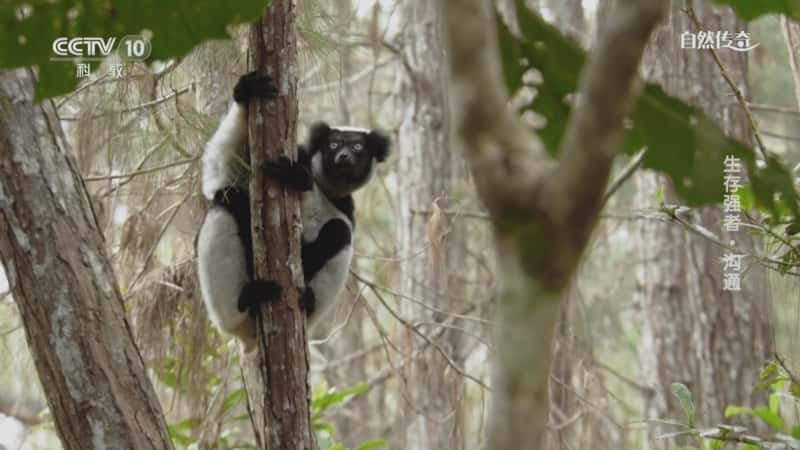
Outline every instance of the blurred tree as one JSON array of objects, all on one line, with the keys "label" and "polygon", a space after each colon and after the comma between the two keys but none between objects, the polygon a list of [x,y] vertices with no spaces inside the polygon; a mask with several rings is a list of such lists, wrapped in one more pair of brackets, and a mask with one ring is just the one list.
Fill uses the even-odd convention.
[{"label": "blurred tree", "polygon": [[612,25],[601,35],[581,76],[580,107],[573,110],[562,141],[558,163],[549,158],[542,144],[507,107],[508,95],[501,78],[493,15],[487,11],[485,3],[478,0],[450,0],[444,3],[452,84],[455,95],[454,124],[463,145],[478,192],[490,213],[496,239],[501,282],[493,370],[493,392],[486,448],[498,450],[539,449],[545,444],[551,345],[559,310],[603,204],[603,190],[615,155],[622,149],[623,118],[631,113],[637,93],[635,81],[646,38],[664,14],[665,5],[659,0],[629,0],[621,2]]},{"label": "blurred tree", "polygon": [[[729,252],[707,239],[690,233],[681,224],[669,221],[640,221],[639,238],[640,265],[637,271],[636,302],[641,305],[643,324],[640,351],[644,382],[651,390],[645,401],[643,418],[670,418],[684,416],[669,388],[674,381],[689,386],[697,401],[698,415],[712,425],[721,421],[725,406],[731,404],[751,404],[759,369],[773,351],[769,290],[764,269],[759,263],[742,269],[741,291],[723,291],[722,255]],[[746,142],[752,142],[753,136],[742,105],[737,102],[710,52],[682,49],[680,34],[688,30],[697,30],[682,1],[672,1],[669,20],[654,33],[643,63],[646,78],[661,83],[668,92],[702,109],[729,135]],[[735,247],[744,253],[754,254],[759,241],[744,229],[736,233],[724,232],[722,221],[724,214],[718,206],[693,210],[685,219],[718,235],[723,242],[735,242]],[[657,202],[658,192],[663,191],[666,204],[679,203],[667,179],[651,172],[638,175],[638,206],[651,209]],[[713,8],[705,3],[697,3],[697,15],[704,30],[725,30],[734,33],[747,28],[728,8]],[[727,73],[746,96],[747,57],[745,53],[721,50],[717,53]],[[671,444],[669,440],[655,440],[652,436],[646,441],[649,449],[667,449]],[[722,171],[723,167],[707,169]]]},{"label": "blurred tree", "polygon": [[[434,311],[455,311],[465,306],[465,302],[458,302],[460,277],[470,273],[464,258],[464,229],[447,212],[453,204],[455,186],[463,176],[462,159],[457,153],[450,151],[449,128],[449,100],[445,82],[445,60],[441,8],[438,3],[408,0],[403,3],[404,18],[403,55],[406,72],[400,90],[404,110],[398,138],[399,160],[398,194],[400,217],[397,223],[398,244],[401,261],[400,281],[402,293],[422,303],[403,301],[401,310],[406,320],[413,324],[423,323],[427,326],[418,330],[430,330],[447,317]],[[464,379],[455,370],[448,370],[448,363],[434,348],[428,347],[405,367],[403,377],[403,400],[409,403],[404,409],[405,437],[401,449],[418,450],[446,448],[456,450],[464,449],[464,426],[460,411]],[[449,355],[458,355],[462,344],[459,332],[450,330],[437,339],[438,345]],[[413,355],[418,346],[425,344],[411,329],[406,329],[407,354]],[[460,366],[463,361],[453,361]]]}]

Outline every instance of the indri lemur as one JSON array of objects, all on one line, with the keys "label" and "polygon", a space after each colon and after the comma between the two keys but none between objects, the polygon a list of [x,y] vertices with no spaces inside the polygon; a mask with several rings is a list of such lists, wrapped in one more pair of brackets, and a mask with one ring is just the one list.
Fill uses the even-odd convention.
[{"label": "indri lemur", "polygon": [[[254,98],[273,98],[278,91],[269,77],[251,73],[241,77],[233,90],[233,103],[206,148],[203,156],[202,192],[213,203],[208,211],[198,237],[198,268],[201,292],[211,320],[219,329],[240,339],[246,352],[254,348],[256,334],[254,316],[260,302],[276,299],[280,294],[280,288],[275,281],[254,279],[248,181],[244,150],[247,133],[247,102]],[[332,127],[324,123],[317,123],[311,127],[307,145],[299,147],[297,163],[285,158],[270,162],[258,170],[289,187],[302,192],[302,262],[306,285],[302,300],[311,326],[330,307],[344,286],[351,262],[354,221],[354,204],[351,194],[369,181],[377,164],[386,160],[389,150],[389,139],[377,131],[348,127]]]}]

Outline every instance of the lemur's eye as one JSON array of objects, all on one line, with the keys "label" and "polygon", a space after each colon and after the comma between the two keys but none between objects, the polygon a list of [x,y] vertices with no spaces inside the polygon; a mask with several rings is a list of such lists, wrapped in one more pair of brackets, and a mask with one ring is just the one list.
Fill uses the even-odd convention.
[{"label": "lemur's eye", "polygon": [[336,142],[331,142],[329,146],[330,149],[336,149],[338,147],[338,143]]},{"label": "lemur's eye", "polygon": [[358,151],[362,150],[363,147],[362,144],[358,143],[356,143],[353,147],[355,151]]}]

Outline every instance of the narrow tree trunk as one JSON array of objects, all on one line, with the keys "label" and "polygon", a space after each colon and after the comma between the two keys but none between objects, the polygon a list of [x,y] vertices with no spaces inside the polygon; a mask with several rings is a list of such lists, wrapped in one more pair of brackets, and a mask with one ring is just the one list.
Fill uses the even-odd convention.
[{"label": "narrow tree trunk", "polygon": [[[754,263],[742,275],[742,291],[723,291],[722,249],[707,240],[690,234],[678,224],[644,220],[640,230],[641,266],[637,273],[637,299],[642,306],[643,320],[641,359],[644,379],[654,392],[645,402],[645,417],[650,418],[680,418],[684,414],[670,391],[671,382],[685,383],[693,393],[698,407],[698,418],[711,427],[722,420],[725,406],[732,404],[751,405],[755,399],[752,388],[757,382],[759,369],[772,352],[773,346],[770,318],[770,296],[764,268]],[[658,81],[671,93],[701,108],[730,135],[746,142],[753,140],[741,105],[732,100],[731,90],[709,52],[680,49],[680,33],[697,29],[683,9],[684,1],[673,1],[670,20],[653,35],[659,45],[650,49],[646,57],[645,67],[650,79]],[[735,241],[737,247],[748,253],[755,253],[756,241],[744,229],[735,233],[723,232],[721,208],[705,208],[692,213],[690,220],[716,233],[725,242]],[[738,31],[746,28],[730,10],[697,3],[697,15],[707,29]],[[746,94],[747,59],[744,53],[720,50],[718,54],[730,76]],[[670,184],[664,178],[648,173],[639,176],[639,205],[652,207],[659,189]],[[669,442],[650,440],[649,448],[668,448]],[[668,188],[665,200],[670,204],[678,201]],[[708,169],[723,171],[722,167]]]},{"label": "narrow tree trunk", "polygon": [[787,19],[785,15],[781,15],[781,22],[783,31],[784,41],[787,49],[793,82],[795,98],[799,109],[800,107],[800,61],[797,60],[800,58],[800,23]]},{"label": "narrow tree trunk", "polygon": [[[446,94],[441,16],[441,8],[437,2],[405,1],[405,35],[403,51],[408,73],[402,86],[402,97],[405,101],[405,111],[399,134],[400,164],[399,208],[401,217],[398,223],[399,246],[403,261],[401,269],[402,292],[436,309],[448,311],[458,306],[451,301],[452,293],[448,282],[451,272],[467,273],[463,260],[455,258],[461,238],[449,214],[419,214],[420,210],[449,209],[457,182],[460,157],[449,150],[449,129],[448,100]],[[404,369],[404,399],[410,403],[405,409],[405,436],[403,448],[409,450],[446,449],[457,450],[463,448],[461,416],[458,412],[460,400],[463,396],[463,379],[454,371],[450,370],[442,356],[431,348]],[[434,323],[446,318],[412,302],[403,301],[401,310],[405,318],[412,323]],[[439,341],[444,350],[453,356],[459,353],[460,339],[457,333],[447,331]],[[423,343],[411,330],[407,330],[408,353]],[[433,328],[423,327],[422,332]]]},{"label": "narrow tree trunk", "polygon": [[301,217],[299,195],[262,176],[261,168],[266,160],[274,160],[283,155],[296,157],[297,94],[295,8],[294,0],[273,0],[265,17],[251,27],[249,59],[253,68],[272,77],[279,89],[278,98],[251,103],[249,109],[249,136],[252,173],[250,188],[251,196],[253,242],[255,261],[255,277],[276,280],[283,288],[282,298],[262,306],[259,316],[259,351],[246,367],[245,374],[250,411],[259,448],[273,450],[311,450],[315,447],[309,412],[308,364],[305,312],[300,303],[303,273],[300,261],[301,239]]},{"label": "narrow tree trunk", "polygon": [[0,258],[6,270],[13,296],[19,308],[27,339],[59,436],[65,449],[172,449],[161,407],[148,378],[145,365],[134,343],[124,307],[86,191],[71,159],[51,102],[33,103],[33,78],[30,71],[21,69],[0,73]]}]

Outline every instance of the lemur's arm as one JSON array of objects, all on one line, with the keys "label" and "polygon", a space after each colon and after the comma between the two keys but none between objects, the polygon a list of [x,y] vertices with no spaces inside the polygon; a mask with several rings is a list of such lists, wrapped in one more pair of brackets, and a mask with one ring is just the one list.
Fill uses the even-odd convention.
[{"label": "lemur's arm", "polygon": [[[325,286],[326,281],[317,279],[318,273],[328,264],[336,264],[331,260],[352,243],[352,230],[344,220],[336,218],[328,221],[320,230],[315,240],[310,242],[303,241],[301,252],[306,287],[302,299],[304,308],[312,324],[320,315],[314,314],[317,301],[317,294],[322,294],[323,308],[334,299],[339,290],[333,292],[330,286]],[[323,292],[314,293],[314,287],[322,288]],[[324,292],[327,287],[331,292]],[[349,255],[347,258],[349,264]]]},{"label": "lemur's arm", "polygon": [[320,230],[316,239],[311,242],[304,242],[301,249],[304,274],[306,281],[313,279],[326,263],[344,248],[351,243],[352,236],[350,227],[341,219],[330,219]]},{"label": "lemur's arm", "polygon": [[213,200],[217,192],[234,185],[236,176],[236,163],[237,153],[243,144],[247,134],[247,115],[246,106],[234,101],[207,145],[202,160],[203,167],[202,190],[204,195],[208,200]]},{"label": "lemur's arm", "polygon": [[311,172],[310,159],[301,145],[298,149],[298,162],[293,162],[288,158],[284,156],[280,157],[277,161],[269,161],[264,164],[264,174],[269,177],[276,180],[282,184],[300,192],[307,192],[313,190],[313,180]]},{"label": "lemur's arm", "polygon": [[217,191],[233,186],[236,180],[237,164],[236,158],[247,136],[247,100],[251,98],[268,98],[277,94],[277,88],[269,81],[269,77],[258,75],[254,72],[241,77],[234,89],[234,102],[207,145],[202,159],[203,169],[202,190],[205,197],[209,200],[213,200]]}]

